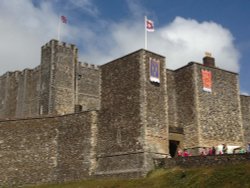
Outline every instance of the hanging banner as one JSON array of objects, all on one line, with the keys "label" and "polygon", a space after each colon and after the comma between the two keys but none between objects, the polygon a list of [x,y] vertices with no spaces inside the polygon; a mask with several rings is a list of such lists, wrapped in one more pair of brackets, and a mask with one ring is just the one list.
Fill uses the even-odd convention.
[{"label": "hanging banner", "polygon": [[160,83],[160,61],[152,58],[150,58],[149,61],[150,78],[150,81],[153,82]]},{"label": "hanging banner", "polygon": [[203,87],[203,91],[210,92],[212,92],[212,75],[211,71],[206,70],[202,70],[202,75]]}]

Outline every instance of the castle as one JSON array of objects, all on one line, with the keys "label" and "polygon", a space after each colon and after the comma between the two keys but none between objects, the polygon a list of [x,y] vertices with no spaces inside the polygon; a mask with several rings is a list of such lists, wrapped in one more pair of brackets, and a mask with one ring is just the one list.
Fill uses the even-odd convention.
[{"label": "castle", "polygon": [[63,43],[56,40],[52,40],[41,48],[41,63],[37,68],[5,73],[0,78],[0,163],[0,185],[10,185],[69,181],[92,177],[112,176],[121,177],[134,177],[143,176],[150,170],[154,168],[153,159],[158,158],[175,157],[177,147],[188,149],[194,155],[198,154],[200,147],[211,147],[223,143],[238,146],[243,146],[250,141],[250,96],[239,95],[239,83],[238,74],[216,67],[214,58],[208,55],[203,58],[203,63],[190,62],[185,66],[175,70],[169,70],[165,68],[165,57],[143,49],[139,50],[100,66],[92,65],[78,62],[78,51],[76,46]]}]

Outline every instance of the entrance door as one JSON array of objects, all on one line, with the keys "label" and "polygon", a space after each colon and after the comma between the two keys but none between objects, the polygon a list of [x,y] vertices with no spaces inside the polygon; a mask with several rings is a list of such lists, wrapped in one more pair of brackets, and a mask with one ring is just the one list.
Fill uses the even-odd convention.
[{"label": "entrance door", "polygon": [[172,158],[176,156],[177,152],[177,148],[178,148],[180,142],[175,140],[169,140],[169,151]]}]

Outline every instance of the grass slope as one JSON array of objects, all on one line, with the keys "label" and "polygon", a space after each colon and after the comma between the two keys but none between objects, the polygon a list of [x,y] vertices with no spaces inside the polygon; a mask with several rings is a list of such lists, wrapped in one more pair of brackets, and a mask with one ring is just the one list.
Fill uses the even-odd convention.
[{"label": "grass slope", "polygon": [[66,184],[50,185],[34,186],[31,188],[180,188],[194,188],[198,187],[205,188],[231,188],[229,187],[238,188],[250,188],[250,162],[246,163],[242,163],[237,165],[231,165],[216,167],[206,167],[186,169],[177,168],[171,169],[160,169],[150,172],[146,178],[143,178],[131,180],[106,179],[104,180],[86,180],[78,182],[64,183]]}]

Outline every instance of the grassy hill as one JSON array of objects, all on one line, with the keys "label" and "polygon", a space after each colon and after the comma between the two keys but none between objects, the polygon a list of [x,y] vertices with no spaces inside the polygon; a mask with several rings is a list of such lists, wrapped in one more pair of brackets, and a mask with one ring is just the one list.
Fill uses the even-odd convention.
[{"label": "grassy hill", "polygon": [[131,180],[105,179],[106,180],[86,180],[78,182],[74,182],[62,184],[52,185],[32,186],[38,188],[180,188],[190,188],[194,187],[209,188],[231,188],[250,188],[250,163],[241,163],[241,164],[216,167],[205,167],[186,169],[177,168],[169,169],[158,169],[150,172],[146,178],[143,178]]}]

